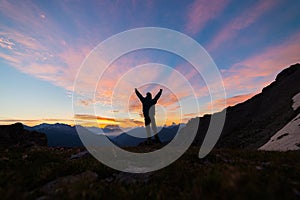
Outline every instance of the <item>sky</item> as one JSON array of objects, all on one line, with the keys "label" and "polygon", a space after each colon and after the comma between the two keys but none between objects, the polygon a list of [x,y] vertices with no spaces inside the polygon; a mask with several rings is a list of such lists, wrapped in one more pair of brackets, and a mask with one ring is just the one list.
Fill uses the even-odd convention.
[{"label": "sky", "polygon": [[[127,54],[119,58],[106,71],[105,77],[97,83],[90,83],[88,76],[84,77],[89,87],[96,87],[94,99],[86,98],[73,102],[74,83],[84,60],[99,43],[116,34],[133,28],[150,27],[159,27],[171,29],[183,33],[197,41],[207,52],[214,61],[222,76],[227,98],[227,105],[234,105],[247,99],[258,93],[266,86],[272,82],[280,71],[300,61],[300,1],[296,0],[215,0],[175,1],[169,0],[149,1],[91,1],[68,0],[38,1],[8,1],[0,0],[0,7],[0,113],[0,124],[8,124],[19,122],[29,125],[44,123],[60,123],[75,124],[74,120],[85,121],[87,126],[89,121],[96,120],[101,128],[107,125],[138,126],[143,124],[141,105],[134,93],[134,88],[137,87],[143,95],[150,90],[154,96],[161,87],[165,90],[157,106],[158,125],[185,122],[190,118],[211,112],[212,105],[223,110],[219,100],[211,102],[205,81],[188,62],[174,54],[152,49],[147,49]],[[171,68],[163,70],[157,66],[140,68],[139,78],[129,73],[134,67],[148,63],[160,63]],[[200,110],[195,111],[187,84],[180,81],[181,74],[195,90],[195,98]],[[164,78],[166,85],[152,84],[147,83],[135,86],[133,80],[155,80]],[[90,113],[85,107],[93,106],[96,112]],[[73,109],[74,105],[80,107],[75,113]]]}]

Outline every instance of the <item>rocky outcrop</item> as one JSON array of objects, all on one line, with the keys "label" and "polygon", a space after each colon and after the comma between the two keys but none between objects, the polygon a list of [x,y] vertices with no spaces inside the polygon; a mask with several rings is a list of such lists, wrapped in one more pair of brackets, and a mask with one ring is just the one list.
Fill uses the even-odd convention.
[{"label": "rocky outcrop", "polygon": [[23,124],[19,123],[15,123],[17,124],[7,125],[0,125],[0,147],[6,147],[13,146],[15,145],[24,147],[35,146],[46,146],[47,144],[47,139],[45,134],[34,131],[29,131],[24,129]]}]

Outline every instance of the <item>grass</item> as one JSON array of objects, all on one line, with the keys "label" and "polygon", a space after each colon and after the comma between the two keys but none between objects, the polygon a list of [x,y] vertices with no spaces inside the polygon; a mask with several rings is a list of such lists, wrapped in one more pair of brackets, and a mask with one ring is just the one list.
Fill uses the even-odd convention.
[{"label": "grass", "polygon": [[[271,152],[242,150],[220,149],[215,150],[202,160],[197,157],[198,148],[191,148],[178,160],[165,168],[149,174],[131,175],[113,170],[99,162],[90,155],[77,159],[71,160],[70,156],[80,150],[76,148],[65,149],[40,147],[30,149],[14,148],[0,149],[0,193],[1,199],[35,199],[41,197],[45,199],[131,199],[299,199],[300,195],[300,151],[286,152]],[[85,172],[97,173],[97,177],[80,176],[72,181],[58,183],[64,176],[66,180]],[[51,189],[45,187],[53,180],[57,180]]]}]

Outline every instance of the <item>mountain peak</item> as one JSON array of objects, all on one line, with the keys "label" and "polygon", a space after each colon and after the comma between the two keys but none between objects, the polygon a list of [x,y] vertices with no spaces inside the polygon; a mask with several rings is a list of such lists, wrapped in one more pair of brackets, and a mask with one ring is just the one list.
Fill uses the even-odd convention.
[{"label": "mountain peak", "polygon": [[297,64],[292,65],[289,67],[283,70],[277,75],[275,80],[278,81],[280,81],[288,76],[292,75],[294,73],[298,70],[300,70],[300,65],[299,63],[295,63]]}]

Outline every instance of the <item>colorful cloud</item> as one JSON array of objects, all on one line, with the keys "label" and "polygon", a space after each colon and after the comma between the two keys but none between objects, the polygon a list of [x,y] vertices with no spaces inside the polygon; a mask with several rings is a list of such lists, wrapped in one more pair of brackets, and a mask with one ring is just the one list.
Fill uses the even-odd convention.
[{"label": "colorful cloud", "polygon": [[[218,101],[211,102],[208,87],[201,76],[191,65],[181,58],[161,52],[133,52],[120,58],[109,67],[99,82],[93,81],[99,77],[97,66],[106,65],[105,59],[98,57],[91,61],[94,66],[82,79],[81,83],[76,82],[80,67],[86,57],[92,49],[105,39],[117,33],[133,28],[146,26],[151,27],[166,27],[190,35],[208,50],[222,74],[228,98],[227,105],[233,105],[244,100],[257,93],[274,79],[277,73],[292,64],[299,62],[300,42],[299,2],[287,3],[283,0],[241,1],[236,0],[208,1],[201,0],[164,3],[157,1],[148,1],[142,4],[135,1],[95,1],[83,2],[53,1],[49,2],[39,1],[14,2],[3,0],[0,6],[1,15],[0,42],[0,79],[10,83],[1,85],[1,96],[6,97],[0,100],[0,109],[6,111],[1,114],[2,123],[16,122],[18,118],[25,123],[52,122],[56,120],[60,122],[72,123],[72,104],[71,100],[74,84],[80,84],[86,89],[95,89],[94,93],[85,99],[85,94],[78,92],[83,96],[73,103],[81,106],[81,113],[87,113],[89,106],[95,106],[97,110],[96,116],[104,116],[95,120],[107,123],[120,124],[128,123],[142,125],[142,119],[140,115],[140,105],[133,93],[135,87],[140,88],[143,93],[150,91],[155,92],[161,87],[169,88],[171,92],[166,89],[159,103],[162,106],[159,111],[162,116],[166,107],[169,113],[183,109],[183,117],[191,117],[210,112],[210,104],[219,107]],[[136,76],[129,73],[134,67],[151,62],[161,63],[174,69],[171,73],[154,68],[145,69]],[[200,112],[195,112],[193,106],[181,107],[178,102],[188,105],[194,94],[201,108]],[[43,85],[45,83],[52,83],[51,93],[41,89],[39,94],[31,87]],[[45,99],[41,97],[45,96],[58,106],[52,113],[53,107],[42,109]],[[32,112],[26,114],[22,113],[23,105],[18,99],[31,106]],[[184,77],[193,88],[188,89],[188,84],[183,80],[178,79],[178,73]],[[163,78],[164,85],[149,84],[150,79],[153,83]],[[33,100],[27,97],[38,98],[35,102],[40,102],[40,107],[32,104]],[[116,114],[121,121],[110,121]],[[49,114],[53,120],[44,118],[45,113]],[[124,114],[129,108],[131,112],[129,117]],[[59,96],[63,90],[67,99]],[[24,74],[29,75],[32,80],[25,79]],[[23,94],[18,95],[17,84]],[[114,106],[110,107],[111,100],[115,101]],[[28,82],[21,82],[20,77]],[[67,121],[64,116],[71,116]],[[9,76],[12,81],[7,81]],[[15,109],[3,109],[9,107]]]}]

